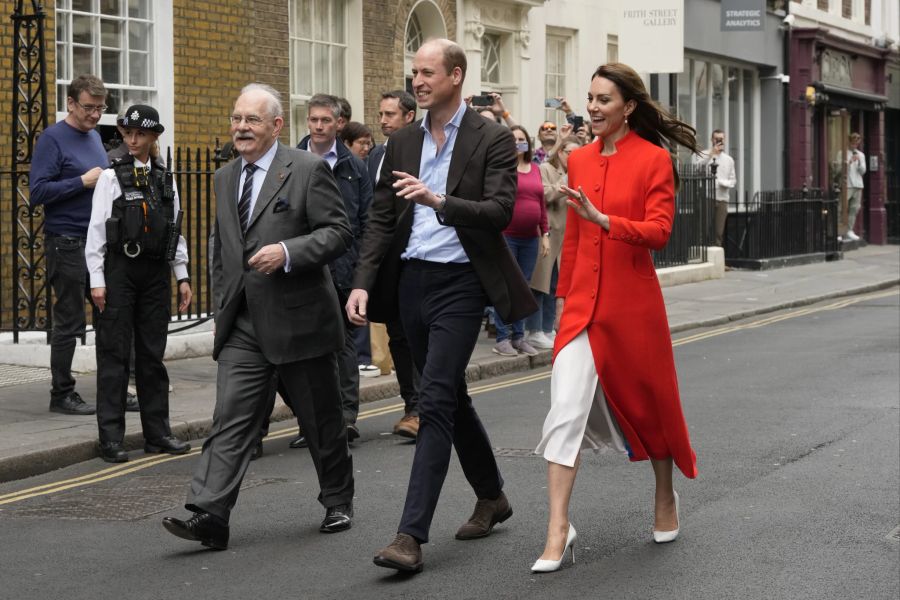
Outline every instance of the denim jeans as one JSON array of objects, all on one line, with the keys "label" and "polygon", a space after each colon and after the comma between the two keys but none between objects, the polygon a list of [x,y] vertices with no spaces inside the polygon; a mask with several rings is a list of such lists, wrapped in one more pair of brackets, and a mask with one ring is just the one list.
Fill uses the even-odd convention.
[{"label": "denim jeans", "polygon": [[[535,237],[529,238],[520,238],[509,236],[504,236],[513,256],[526,280],[530,280],[536,264],[539,244],[539,238]],[[494,317],[496,326],[498,343],[510,338],[515,341],[524,338],[525,318],[507,325],[495,311]]]},{"label": "denim jeans", "polygon": [[86,327],[85,306],[85,298],[90,299],[90,295],[85,258],[85,238],[62,236],[47,233],[45,237],[45,249],[47,265],[48,279],[54,294],[54,301],[52,309],[52,323],[50,364],[52,381],[51,394],[51,401],[58,401],[74,391],[76,382],[70,371],[78,338],[84,335]]},{"label": "denim jeans", "polygon": [[542,331],[548,335],[552,332],[556,314],[556,290],[558,278],[558,267],[555,262],[551,274],[549,293],[545,293],[532,290],[535,298],[539,306],[539,310],[526,319],[526,329],[533,332]]}]

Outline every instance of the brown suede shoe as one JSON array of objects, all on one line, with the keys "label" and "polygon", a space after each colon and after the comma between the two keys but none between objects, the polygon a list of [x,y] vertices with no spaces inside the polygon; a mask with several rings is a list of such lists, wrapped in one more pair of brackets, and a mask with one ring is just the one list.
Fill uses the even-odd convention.
[{"label": "brown suede shoe", "polygon": [[400,436],[415,439],[417,435],[419,427],[419,417],[416,415],[406,414],[396,423],[393,429],[393,433]]},{"label": "brown suede shoe", "polygon": [[488,536],[496,524],[504,522],[512,515],[513,511],[505,494],[501,492],[500,496],[494,500],[484,499],[478,499],[472,515],[466,524],[460,527],[456,534],[456,539],[463,540],[477,539]]},{"label": "brown suede shoe", "polygon": [[423,560],[421,547],[414,537],[399,532],[391,544],[377,552],[373,561],[378,566],[395,569],[404,572],[417,573],[423,571]]}]

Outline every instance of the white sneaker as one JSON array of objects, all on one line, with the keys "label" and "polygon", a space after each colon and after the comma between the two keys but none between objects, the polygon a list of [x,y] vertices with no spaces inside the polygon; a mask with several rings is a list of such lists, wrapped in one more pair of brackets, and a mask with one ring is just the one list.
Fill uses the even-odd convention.
[{"label": "white sneaker", "polygon": [[542,331],[537,331],[539,332],[532,333],[528,336],[527,341],[536,348],[541,349],[553,349],[553,341]]},{"label": "white sneaker", "polygon": [[861,238],[851,230],[846,233],[846,238],[852,241],[857,241]]},{"label": "white sneaker", "polygon": [[359,365],[359,375],[366,378],[375,377],[381,376],[381,370],[379,367],[369,364],[371,365]]}]

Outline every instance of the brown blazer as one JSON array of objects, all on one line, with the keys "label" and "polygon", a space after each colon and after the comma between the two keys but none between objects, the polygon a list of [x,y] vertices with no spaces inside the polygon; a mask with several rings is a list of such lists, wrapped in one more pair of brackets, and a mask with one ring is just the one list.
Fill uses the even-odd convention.
[{"label": "brown blazer", "polygon": [[[537,307],[527,282],[511,254],[501,233],[511,220],[517,185],[515,142],[508,129],[485,119],[468,108],[463,116],[449,167],[445,208],[441,223],[455,228],[461,243],[491,303],[506,323],[518,320],[535,312]],[[412,202],[396,197],[392,186],[395,181],[391,171],[400,170],[418,177],[424,136],[421,120],[392,134],[370,211],[352,287],[369,291],[368,318],[379,323],[396,318],[399,306],[398,287],[402,253],[407,246],[413,223]]]}]

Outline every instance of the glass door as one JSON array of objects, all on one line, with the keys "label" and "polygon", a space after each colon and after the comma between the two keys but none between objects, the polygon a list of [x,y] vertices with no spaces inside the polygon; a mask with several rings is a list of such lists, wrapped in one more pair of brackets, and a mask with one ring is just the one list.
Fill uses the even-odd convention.
[{"label": "glass door", "polygon": [[840,198],[839,232],[847,231],[848,208],[847,185],[846,187],[848,139],[850,132],[850,118],[847,109],[829,110],[826,119],[825,154],[828,161],[828,184],[836,197]]}]

